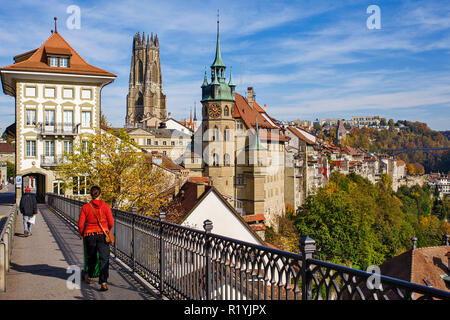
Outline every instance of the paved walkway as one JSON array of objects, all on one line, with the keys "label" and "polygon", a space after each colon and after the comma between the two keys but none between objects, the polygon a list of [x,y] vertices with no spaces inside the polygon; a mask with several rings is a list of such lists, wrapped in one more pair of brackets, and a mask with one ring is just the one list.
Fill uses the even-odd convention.
[{"label": "paved walkway", "polygon": [[82,242],[71,225],[63,219],[48,209],[46,205],[40,203],[36,223],[32,228],[32,236],[24,237],[23,233],[22,214],[17,215],[16,228],[11,261],[11,268],[7,275],[7,288],[5,293],[0,293],[0,300],[131,300],[154,300],[158,299],[157,295],[149,291],[138,282],[124,269],[111,258],[110,263],[109,291],[100,293],[98,282],[89,285],[82,281],[79,289],[68,289],[66,283],[71,274],[66,272],[69,265],[75,265],[83,269],[83,259]]}]

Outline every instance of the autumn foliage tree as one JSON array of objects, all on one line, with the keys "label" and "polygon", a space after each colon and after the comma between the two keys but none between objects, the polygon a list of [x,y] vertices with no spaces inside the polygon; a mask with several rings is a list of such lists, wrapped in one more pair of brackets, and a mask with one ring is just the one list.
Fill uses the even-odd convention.
[{"label": "autumn foliage tree", "polygon": [[164,198],[159,196],[160,192],[168,187],[166,174],[162,168],[154,165],[149,157],[134,145],[124,129],[115,132],[114,130],[102,131],[89,136],[87,140],[87,145],[79,142],[74,147],[74,153],[64,155],[66,160],[56,170],[65,181],[66,188],[73,188],[73,177],[83,176],[88,177],[88,188],[93,185],[99,185],[102,190],[102,199],[109,204],[123,210],[130,210],[135,207],[138,213],[151,216],[156,214],[165,203]]}]

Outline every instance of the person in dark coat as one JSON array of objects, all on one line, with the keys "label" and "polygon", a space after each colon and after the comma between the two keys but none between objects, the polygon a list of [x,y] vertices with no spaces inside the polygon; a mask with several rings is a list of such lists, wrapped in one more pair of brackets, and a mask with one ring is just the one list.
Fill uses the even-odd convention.
[{"label": "person in dark coat", "polygon": [[19,206],[21,212],[23,216],[24,232],[25,237],[32,235],[31,228],[32,224],[34,224],[35,217],[37,214],[37,203],[36,196],[30,193],[30,188],[27,187],[25,190],[25,194],[21,198]]}]

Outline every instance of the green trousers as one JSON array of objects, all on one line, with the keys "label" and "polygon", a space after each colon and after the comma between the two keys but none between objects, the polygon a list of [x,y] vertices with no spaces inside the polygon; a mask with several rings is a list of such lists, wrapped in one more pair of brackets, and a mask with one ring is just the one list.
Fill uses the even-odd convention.
[{"label": "green trousers", "polygon": [[[83,243],[84,259],[84,270],[86,274],[88,274],[88,270],[87,253],[86,244],[85,239],[83,239]],[[94,273],[93,274],[93,278],[95,278],[99,277],[99,272],[100,268],[99,263],[99,254],[97,251],[97,261],[95,267]]]}]

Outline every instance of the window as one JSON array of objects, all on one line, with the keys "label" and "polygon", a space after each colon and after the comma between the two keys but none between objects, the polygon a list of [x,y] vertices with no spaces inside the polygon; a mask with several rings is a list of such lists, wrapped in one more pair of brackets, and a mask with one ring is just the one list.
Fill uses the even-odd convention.
[{"label": "window", "polygon": [[73,150],[73,142],[71,141],[64,141],[64,153],[67,154],[72,154]]},{"label": "window", "polygon": [[151,139],[147,139],[147,145],[151,145]]},{"label": "window", "polygon": [[181,141],[179,141],[179,145],[182,146],[183,144],[183,142]]},{"label": "window", "polygon": [[88,152],[89,148],[89,141],[85,140],[84,140],[82,142],[82,151],[84,152]]},{"label": "window", "polygon": [[44,116],[44,122],[45,126],[54,126],[55,122],[55,111],[53,110],[45,110]]},{"label": "window", "polygon": [[166,141],[163,141],[163,144],[164,146],[168,144],[167,143]]},{"label": "window", "polygon": [[244,183],[244,178],[243,174],[240,174],[236,175],[236,184],[239,185],[243,185]]},{"label": "window", "polygon": [[158,141],[155,141],[155,145],[157,146],[158,145]]},{"label": "window", "polygon": [[26,112],[26,125],[28,126],[32,126],[36,125],[36,110],[34,109],[27,109]]},{"label": "window", "polygon": [[62,67],[68,67],[68,60],[70,59],[66,58],[59,58],[59,66]]},{"label": "window", "polygon": [[165,151],[163,151],[163,155],[167,156],[167,152]]},{"label": "window", "polygon": [[217,154],[215,152],[213,155],[213,166],[219,166],[219,158]]},{"label": "window", "polygon": [[82,114],[82,127],[91,127],[91,112],[89,111],[83,111]]},{"label": "window", "polygon": [[63,91],[63,97],[66,98],[73,98],[74,96],[74,90],[71,88],[64,88]]},{"label": "window", "polygon": [[224,116],[229,116],[229,110],[228,106],[225,106],[224,111]]},{"label": "window", "polygon": [[83,176],[79,176],[81,177],[73,177],[73,194],[76,195],[86,195],[89,193],[87,193],[89,185],[89,177]]},{"label": "window", "polygon": [[68,127],[72,127],[73,125],[73,111],[69,110],[65,110],[64,113],[64,126]]},{"label": "window", "polygon": [[35,157],[36,155],[36,141],[34,140],[27,140],[26,143],[26,157]]},{"label": "window", "polygon": [[219,130],[216,125],[213,130],[212,142],[213,141],[217,141],[219,138]]},{"label": "window", "polygon": [[226,166],[230,166],[230,156],[229,154],[225,154],[224,157],[224,165]]},{"label": "window", "polygon": [[52,67],[58,67],[58,58],[54,57],[50,57],[49,60],[49,65]]},{"label": "window", "polygon": [[49,140],[51,141],[45,141],[44,155],[50,157],[55,155],[55,144],[53,140]]},{"label": "window", "polygon": [[82,99],[91,99],[92,94],[92,90],[90,89],[82,89],[81,94]]},{"label": "window", "polygon": [[55,88],[44,88],[44,96],[47,98],[54,98],[55,96]]},{"label": "window", "polygon": [[61,195],[64,195],[64,182],[59,181],[55,181],[54,183],[53,181],[53,193]]},{"label": "window", "polygon": [[237,130],[242,130],[243,128],[242,123],[238,121],[237,124]]},{"label": "window", "polygon": [[171,145],[174,146],[175,146],[175,141],[171,141]]},{"label": "window", "polygon": [[226,127],[224,131],[224,141],[229,141],[230,139],[230,131],[228,127]]},{"label": "window", "polygon": [[26,87],[25,90],[25,96],[30,97],[36,97],[36,87]]}]

